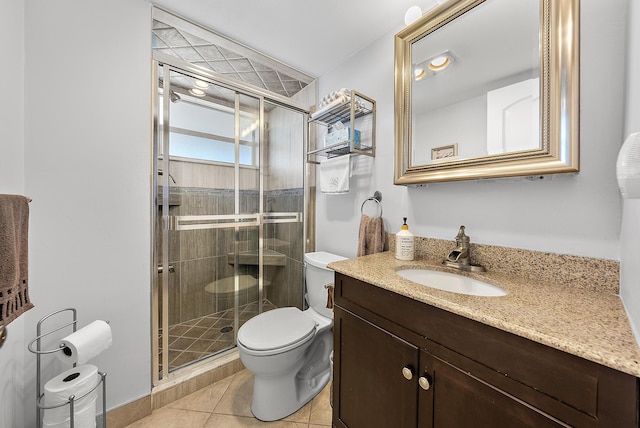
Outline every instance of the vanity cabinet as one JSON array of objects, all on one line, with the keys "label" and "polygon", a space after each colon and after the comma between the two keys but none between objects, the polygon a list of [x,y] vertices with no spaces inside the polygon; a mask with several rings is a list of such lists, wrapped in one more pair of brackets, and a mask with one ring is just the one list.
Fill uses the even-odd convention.
[{"label": "vanity cabinet", "polygon": [[336,272],[334,320],[334,354],[333,427],[501,427],[638,427],[638,380],[634,377],[529,340],[414,300]]},{"label": "vanity cabinet", "polygon": [[417,422],[417,383],[407,381],[401,371],[406,368],[411,371],[412,377],[419,362],[419,351],[418,347],[339,307],[334,305],[334,332],[336,339],[334,346],[334,373],[339,375],[339,379],[334,377],[334,426],[345,427],[393,427],[402,428],[415,427]]}]

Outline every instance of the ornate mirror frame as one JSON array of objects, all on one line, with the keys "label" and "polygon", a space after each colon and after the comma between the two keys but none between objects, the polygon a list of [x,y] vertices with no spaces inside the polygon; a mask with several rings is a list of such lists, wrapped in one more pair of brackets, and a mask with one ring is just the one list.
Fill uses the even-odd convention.
[{"label": "ornate mirror frame", "polygon": [[409,158],[411,151],[411,88],[413,75],[412,66],[412,45],[439,28],[448,24],[468,11],[488,0],[451,0],[426,13],[423,17],[395,35],[395,167],[394,184],[407,185],[451,181],[579,172],[579,0],[540,0],[541,19],[540,50],[540,149],[412,166]]}]

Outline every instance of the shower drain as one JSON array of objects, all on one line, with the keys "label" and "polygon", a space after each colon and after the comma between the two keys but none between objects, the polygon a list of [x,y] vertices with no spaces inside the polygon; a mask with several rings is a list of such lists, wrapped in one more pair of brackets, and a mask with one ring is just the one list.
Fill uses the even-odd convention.
[{"label": "shower drain", "polygon": [[226,327],[222,327],[220,330],[221,333],[227,333],[233,331],[233,327],[231,326],[224,326]]}]

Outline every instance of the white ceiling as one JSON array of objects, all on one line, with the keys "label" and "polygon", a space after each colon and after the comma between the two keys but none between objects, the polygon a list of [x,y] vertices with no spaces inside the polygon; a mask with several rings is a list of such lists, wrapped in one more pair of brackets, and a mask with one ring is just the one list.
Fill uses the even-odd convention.
[{"label": "white ceiling", "polygon": [[391,30],[399,30],[403,27],[404,14],[410,6],[417,4],[425,11],[436,4],[436,0],[224,0],[150,0],[156,5],[259,51],[314,77],[320,77],[353,54]]}]

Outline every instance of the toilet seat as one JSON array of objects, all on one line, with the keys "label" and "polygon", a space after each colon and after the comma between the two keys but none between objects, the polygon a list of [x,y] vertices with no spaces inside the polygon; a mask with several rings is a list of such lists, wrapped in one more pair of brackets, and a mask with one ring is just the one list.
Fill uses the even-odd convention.
[{"label": "toilet seat", "polygon": [[247,351],[262,354],[274,354],[284,352],[309,340],[314,336],[316,329],[316,322],[294,306],[272,310],[261,314],[250,319],[239,329],[237,340]]}]

